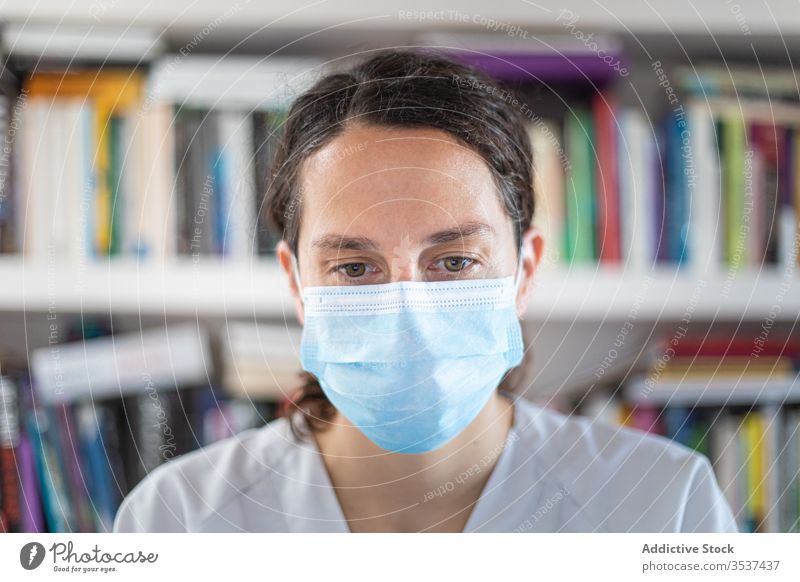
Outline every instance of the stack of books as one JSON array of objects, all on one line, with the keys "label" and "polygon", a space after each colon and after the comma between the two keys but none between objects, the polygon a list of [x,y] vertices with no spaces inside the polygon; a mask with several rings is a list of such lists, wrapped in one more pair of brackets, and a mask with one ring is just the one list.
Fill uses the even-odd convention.
[{"label": "stack of books", "polygon": [[35,262],[63,260],[75,266],[97,258],[121,256],[163,262],[181,256],[215,255],[241,261],[272,252],[275,238],[266,225],[262,199],[271,178],[270,167],[285,119],[289,90],[297,92],[313,80],[314,62],[291,59],[221,59],[164,57],[147,71],[137,68],[74,69],[23,74],[18,85],[0,83],[0,122],[7,152],[0,157],[0,252],[20,252]]},{"label": "stack of books", "polygon": [[[537,222],[552,245],[552,262],[571,264],[617,264],[644,273],[660,263],[703,272],[765,267],[789,268],[800,261],[797,242],[800,229],[800,178],[794,169],[800,164],[800,102],[784,87],[791,72],[766,73],[760,86],[753,86],[743,99],[730,83],[719,82],[724,68],[702,67],[695,71],[676,70],[675,83],[682,89],[666,114],[648,114],[635,107],[621,106],[611,90],[596,91],[588,102],[572,102],[562,118],[536,119],[528,125],[534,147],[535,186],[539,212]],[[746,75],[746,71],[733,71],[734,80]]]},{"label": "stack of books", "polygon": [[21,532],[80,532],[111,531],[117,508],[126,494],[154,468],[180,455],[276,418],[282,405],[279,399],[233,398],[218,386],[216,370],[208,368],[213,359],[207,349],[206,333],[195,324],[125,334],[121,333],[49,346],[34,352],[30,371],[0,376],[0,531]]}]

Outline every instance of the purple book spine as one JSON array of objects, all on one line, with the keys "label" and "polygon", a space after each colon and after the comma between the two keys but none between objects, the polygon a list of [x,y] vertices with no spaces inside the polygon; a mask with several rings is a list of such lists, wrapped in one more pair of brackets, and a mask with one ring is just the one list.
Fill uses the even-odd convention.
[{"label": "purple book spine", "polygon": [[23,433],[20,437],[18,449],[18,454],[20,477],[20,489],[21,531],[31,533],[40,533],[45,532],[44,522],[41,505],[38,481],[34,465],[33,451],[27,434]]},{"label": "purple book spine", "polygon": [[[620,73],[598,56],[593,54],[546,54],[500,53],[485,54],[457,51],[452,56],[463,62],[481,69],[497,80],[504,81],[524,80],[533,81],[585,82],[592,81],[607,81]],[[625,63],[621,55],[612,55],[615,62]]]}]

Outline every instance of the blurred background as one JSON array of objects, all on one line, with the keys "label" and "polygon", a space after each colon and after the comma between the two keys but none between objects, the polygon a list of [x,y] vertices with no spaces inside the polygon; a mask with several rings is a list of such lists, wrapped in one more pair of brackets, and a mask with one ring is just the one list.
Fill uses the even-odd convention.
[{"label": "blurred background", "polygon": [[800,238],[800,87],[793,65],[800,57],[800,12],[795,2],[670,0],[642,4],[619,1],[375,2],[367,7],[345,2],[127,2],[96,0],[21,2],[0,3],[0,531],[108,531],[121,498],[155,466],[185,452],[266,422],[287,411],[298,382],[300,329],[272,251],[277,238],[264,221],[262,204],[274,151],[291,99],[322,74],[384,47],[432,46],[483,69],[499,81],[525,114],[534,151],[536,222],[545,234],[546,255],[523,327],[530,346],[526,363],[512,374],[521,394],[544,406],[663,435],[708,455],[742,531],[800,531],[800,361],[798,249]]}]

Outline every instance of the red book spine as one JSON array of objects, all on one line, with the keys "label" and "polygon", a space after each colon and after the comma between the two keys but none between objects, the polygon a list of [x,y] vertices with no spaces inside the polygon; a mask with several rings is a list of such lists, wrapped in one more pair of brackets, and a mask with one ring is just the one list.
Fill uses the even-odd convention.
[{"label": "red book spine", "polygon": [[617,159],[616,123],[613,102],[610,95],[601,92],[594,95],[592,102],[592,110],[595,127],[596,170],[595,174],[597,197],[597,216],[596,231],[599,261],[605,263],[621,263],[621,243]]},{"label": "red book spine", "polygon": [[0,377],[0,523],[0,530],[10,532],[19,532],[21,519],[20,504],[20,488],[16,449],[19,439],[19,420],[18,398],[16,386],[7,377]]},{"label": "red book spine", "polygon": [[19,531],[20,521],[20,512],[19,483],[17,477],[17,465],[14,447],[8,446],[2,446],[0,449],[0,473],[2,493],[0,497],[2,500],[2,505],[0,519],[3,523],[0,527],[0,529],[9,532]]}]

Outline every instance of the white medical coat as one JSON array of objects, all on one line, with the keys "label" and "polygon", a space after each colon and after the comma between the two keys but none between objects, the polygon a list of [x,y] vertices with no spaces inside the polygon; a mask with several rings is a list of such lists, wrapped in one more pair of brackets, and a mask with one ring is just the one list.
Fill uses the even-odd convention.
[{"label": "white medical coat", "polygon": [[[737,532],[734,517],[717,483],[708,459],[666,438],[559,413],[517,397],[513,424],[480,499],[473,509],[464,531],[471,532]],[[299,440],[292,435],[286,418],[255,428],[172,460],[155,469],[133,489],[123,501],[114,520],[114,532],[346,532],[350,531],[313,439]],[[438,494],[454,494],[458,487],[453,476],[452,488],[445,482]],[[429,491],[421,503],[437,494]]]}]

